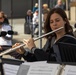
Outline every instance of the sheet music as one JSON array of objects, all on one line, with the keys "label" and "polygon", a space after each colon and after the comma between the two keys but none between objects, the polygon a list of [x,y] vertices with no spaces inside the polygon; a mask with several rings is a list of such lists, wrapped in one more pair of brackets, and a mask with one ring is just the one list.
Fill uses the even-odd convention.
[{"label": "sheet music", "polygon": [[[51,64],[41,61],[43,62],[33,62],[29,63],[31,62],[26,62],[21,65],[20,67],[17,75],[57,75],[60,69],[60,64],[53,64],[49,63]],[[24,72],[24,73],[23,74],[23,72]]]},{"label": "sheet music", "polygon": [[19,67],[18,65],[5,64],[3,64],[4,75],[17,75],[17,74]]},{"label": "sheet music", "polygon": [[27,75],[28,71],[30,67],[30,65],[26,65],[22,64],[21,66],[20,64],[20,67],[17,73],[17,75]]},{"label": "sheet music", "polygon": [[62,73],[62,75],[76,75],[76,66],[68,65],[66,65]]},{"label": "sheet music", "polygon": [[42,64],[44,63],[40,64],[42,63],[39,64],[38,63],[31,65],[31,66],[29,70],[27,75],[56,75],[56,73],[58,70],[59,65],[57,64],[44,64],[46,63]]},{"label": "sheet music", "polygon": [[[33,63],[41,63],[39,62],[26,62],[25,60],[25,62],[21,64],[19,69],[17,75],[27,75],[28,72],[30,67]],[[44,62],[43,60],[42,62]],[[45,62],[46,62],[46,61],[45,60]]]}]

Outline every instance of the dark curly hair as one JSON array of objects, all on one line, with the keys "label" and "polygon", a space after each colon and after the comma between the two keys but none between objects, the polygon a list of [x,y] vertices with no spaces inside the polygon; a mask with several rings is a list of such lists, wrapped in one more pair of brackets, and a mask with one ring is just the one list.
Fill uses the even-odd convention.
[{"label": "dark curly hair", "polygon": [[[45,34],[52,31],[52,29],[50,27],[50,18],[52,14],[56,13],[60,15],[65,22],[66,20],[65,29],[66,35],[67,33],[71,33],[72,35],[73,31],[73,30],[69,22],[66,14],[64,10],[60,8],[54,8],[52,9],[51,9],[47,16],[44,26],[44,30]],[[47,38],[51,36],[52,35],[49,35],[44,38]]]}]

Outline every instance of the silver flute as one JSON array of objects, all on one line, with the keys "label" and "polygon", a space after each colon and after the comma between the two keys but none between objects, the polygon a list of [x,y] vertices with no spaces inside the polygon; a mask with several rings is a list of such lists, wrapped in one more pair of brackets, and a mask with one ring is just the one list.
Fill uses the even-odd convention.
[{"label": "silver flute", "polygon": [[[1,56],[14,51],[19,48],[23,46],[25,46],[24,42],[23,44],[20,45],[14,48],[11,48],[4,51],[0,53],[0,57]],[[53,31],[47,33],[43,35],[38,37],[39,38],[34,38],[34,42],[35,41],[44,37],[55,32],[64,28],[65,27],[61,27]]]}]

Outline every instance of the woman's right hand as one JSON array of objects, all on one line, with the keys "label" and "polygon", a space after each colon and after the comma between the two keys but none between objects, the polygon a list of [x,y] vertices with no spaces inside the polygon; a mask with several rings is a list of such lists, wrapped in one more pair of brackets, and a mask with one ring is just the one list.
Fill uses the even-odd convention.
[{"label": "woman's right hand", "polygon": [[[24,48],[23,47],[19,47],[21,48],[16,49],[16,52],[20,54],[24,54],[25,52]],[[12,48],[14,48],[20,45],[20,43],[17,43],[13,45]]]}]

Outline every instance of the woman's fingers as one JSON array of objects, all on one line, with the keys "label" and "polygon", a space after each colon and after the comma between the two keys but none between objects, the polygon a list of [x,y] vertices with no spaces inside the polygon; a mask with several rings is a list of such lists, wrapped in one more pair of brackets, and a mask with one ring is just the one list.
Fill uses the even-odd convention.
[{"label": "woman's fingers", "polygon": [[25,52],[23,50],[19,49],[17,49],[16,52],[20,53],[18,54],[23,54]]},{"label": "woman's fingers", "polygon": [[26,45],[30,50],[32,47],[36,47],[35,46],[33,38],[28,39],[30,40],[25,40],[24,38],[23,42],[25,45],[26,43]]},{"label": "woman's fingers", "polygon": [[27,45],[28,41],[28,40],[23,39],[23,43]]},{"label": "woman's fingers", "polygon": [[[23,47],[19,47],[21,48],[16,49],[16,52],[20,54],[23,54],[24,52],[24,51]],[[13,45],[12,48],[14,48],[20,45],[20,43],[17,43]]]},{"label": "woman's fingers", "polygon": [[13,48],[19,46],[20,44],[21,43],[17,43],[12,46]]}]

